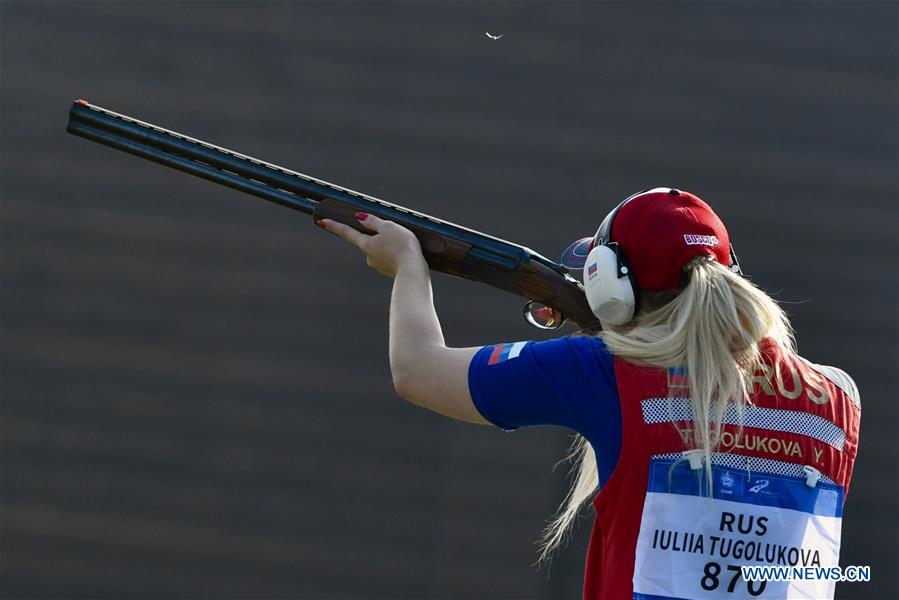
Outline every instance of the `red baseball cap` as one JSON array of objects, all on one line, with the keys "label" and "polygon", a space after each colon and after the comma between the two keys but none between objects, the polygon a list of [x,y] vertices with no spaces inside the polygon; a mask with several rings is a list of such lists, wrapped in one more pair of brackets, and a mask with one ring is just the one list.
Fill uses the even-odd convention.
[{"label": "red baseball cap", "polygon": [[610,233],[605,234],[611,239],[601,240],[602,226],[595,236],[576,241],[563,253],[562,264],[571,269],[582,269],[589,252],[595,244],[613,242],[618,244],[640,288],[655,291],[679,289],[683,265],[695,256],[707,253],[725,266],[732,266],[729,235],[722,221],[706,203],[694,194],[673,188],[655,188],[629,197],[611,213]]}]

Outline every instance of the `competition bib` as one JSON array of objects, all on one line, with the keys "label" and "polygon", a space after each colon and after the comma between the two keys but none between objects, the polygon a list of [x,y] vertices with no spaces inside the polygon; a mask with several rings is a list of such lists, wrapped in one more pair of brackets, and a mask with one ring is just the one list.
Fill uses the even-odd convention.
[{"label": "competition bib", "polygon": [[[713,494],[708,494],[705,468],[692,470],[688,462],[668,457],[656,457],[652,460],[637,546],[633,586],[635,600],[685,599],[830,598],[834,593],[832,581],[753,582],[742,580],[740,566],[838,567],[843,496],[842,487],[822,481],[810,488],[803,477],[786,475],[787,467],[777,474],[735,468],[714,463],[723,462],[734,464],[744,456],[717,454],[713,455]],[[801,466],[778,463],[794,470]]]}]

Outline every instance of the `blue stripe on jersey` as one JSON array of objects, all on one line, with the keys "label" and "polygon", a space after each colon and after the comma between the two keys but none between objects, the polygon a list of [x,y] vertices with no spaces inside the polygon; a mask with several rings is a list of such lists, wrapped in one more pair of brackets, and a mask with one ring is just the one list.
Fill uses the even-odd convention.
[{"label": "blue stripe on jersey", "polygon": [[[804,479],[779,475],[745,471],[719,466],[712,466],[713,498],[762,506],[769,506],[795,510],[817,515],[842,517],[843,490],[840,486],[819,482],[814,488],[807,486]],[[705,469],[691,470],[687,461],[653,460],[651,464],[648,491],[684,495],[703,496],[707,485]]]}]

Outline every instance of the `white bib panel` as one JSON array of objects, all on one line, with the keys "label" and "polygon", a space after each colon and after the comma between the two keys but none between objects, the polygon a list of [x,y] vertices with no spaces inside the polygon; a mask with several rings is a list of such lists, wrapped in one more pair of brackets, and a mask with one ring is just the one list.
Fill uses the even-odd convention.
[{"label": "white bib panel", "polygon": [[634,578],[634,598],[640,600],[678,599],[833,598],[835,583],[830,581],[748,582],[742,579],[740,566],[838,567],[843,496],[843,489],[831,483],[819,482],[816,487],[809,487],[803,478],[774,473],[749,472],[724,466],[713,466],[713,498],[699,491],[707,487],[705,469],[691,470],[688,463],[667,458],[654,458],[650,466],[649,479],[636,551]]}]

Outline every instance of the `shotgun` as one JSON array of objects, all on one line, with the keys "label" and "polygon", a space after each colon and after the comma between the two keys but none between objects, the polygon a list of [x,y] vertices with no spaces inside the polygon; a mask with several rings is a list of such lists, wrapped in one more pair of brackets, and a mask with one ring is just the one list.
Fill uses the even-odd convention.
[{"label": "shotgun", "polygon": [[434,271],[483,283],[527,299],[523,314],[529,323],[543,329],[557,329],[568,319],[584,330],[597,330],[600,324],[589,307],[581,284],[569,274],[568,269],[520,245],[452,223],[223,148],[96,106],[84,100],[76,100],[70,109],[67,131],[72,134],[167,166],[311,215],[314,220],[332,219],[367,233],[354,216],[356,212],[363,211],[398,223],[409,229],[417,236],[429,267]]}]

